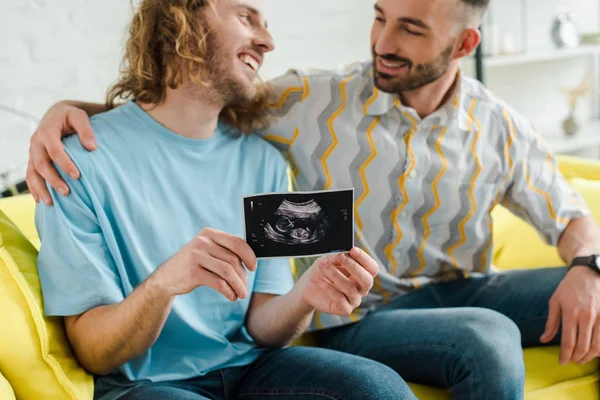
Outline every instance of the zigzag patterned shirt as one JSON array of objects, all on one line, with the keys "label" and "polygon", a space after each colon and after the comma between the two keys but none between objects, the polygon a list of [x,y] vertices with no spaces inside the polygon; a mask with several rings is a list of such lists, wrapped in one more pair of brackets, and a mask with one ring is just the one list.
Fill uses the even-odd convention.
[{"label": "zigzag patterned shirt", "polygon": [[311,329],[320,329],[353,322],[394,298],[422,287],[428,283],[492,272],[492,208],[501,204],[533,225],[547,243],[556,245],[562,232],[571,219],[590,214],[583,200],[570,186],[558,170],[556,161],[545,143],[534,131],[528,121],[474,80],[458,75],[456,91],[449,102],[428,117],[421,119],[414,109],[402,105],[398,96],[384,93],[374,87],[372,64],[360,63],[335,71],[292,71],[271,82],[277,91],[272,101],[273,125],[261,135],[288,155],[295,178],[295,190],[310,190],[355,188],[355,242],[380,264],[380,273],[371,292],[356,311],[348,318],[317,313]]}]

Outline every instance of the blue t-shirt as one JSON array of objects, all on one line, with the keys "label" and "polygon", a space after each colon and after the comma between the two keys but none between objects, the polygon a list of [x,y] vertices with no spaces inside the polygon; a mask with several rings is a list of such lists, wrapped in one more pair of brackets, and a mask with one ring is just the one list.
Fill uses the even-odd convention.
[{"label": "blue t-shirt", "polygon": [[[256,136],[233,136],[221,123],[212,138],[204,140],[186,138],[170,131],[153,119],[133,101],[106,113],[95,116],[91,121],[99,146],[98,150],[88,153],[74,135],[63,140],[67,151],[81,172],[81,179],[75,180],[60,172],[72,190],[66,198],[51,190],[54,206],[39,205],[36,210],[36,225],[42,242],[38,263],[46,314],[62,316],[77,315],[96,307],[122,302],[144,280],[206,227],[243,237],[243,196],[258,193],[288,191],[286,163],[277,150]],[[250,297],[233,303],[211,288],[201,287],[175,299],[172,310],[156,343],[141,356],[125,364],[119,370],[130,380],[148,379],[155,381],[182,380],[227,367],[246,365],[254,361],[259,351],[243,327]],[[294,281],[288,260],[259,260],[257,272],[248,274],[248,291],[281,295],[291,290]]]}]

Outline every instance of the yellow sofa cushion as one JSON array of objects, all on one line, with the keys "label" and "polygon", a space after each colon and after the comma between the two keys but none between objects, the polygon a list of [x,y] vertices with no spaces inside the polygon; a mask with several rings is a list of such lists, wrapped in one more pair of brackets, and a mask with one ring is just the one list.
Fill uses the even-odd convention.
[{"label": "yellow sofa cushion", "polygon": [[39,250],[40,246],[40,242],[34,220],[35,208],[36,204],[32,196],[28,195],[21,195],[17,196],[0,199],[0,211],[4,212],[7,217],[17,226],[25,237]]},{"label": "yellow sofa cushion", "polygon": [[575,178],[590,180],[600,180],[600,161],[570,156],[559,155],[556,158],[558,162],[560,171],[567,180],[571,180]]},{"label": "yellow sofa cushion", "polygon": [[[526,371],[525,392],[525,400],[565,400],[598,399],[598,360],[582,366],[571,364],[562,367],[558,362],[560,349],[557,347],[529,348],[524,351],[524,359]],[[436,400],[451,400],[449,391],[416,384],[409,384],[419,399]]]},{"label": "yellow sofa cushion", "polygon": [[[34,247],[6,215],[0,209],[0,319],[0,369],[11,385],[16,395],[20,400],[59,399],[74,399],[85,400],[93,398],[93,378],[77,364],[65,335],[61,318],[45,318],[43,314],[42,298],[36,263],[37,251]],[[24,211],[31,216],[33,209],[25,204]]]},{"label": "yellow sofa cushion", "polygon": [[[559,347],[525,349],[524,353],[527,373],[525,387],[525,400],[564,400],[597,399],[599,394],[598,387],[598,360],[583,366],[572,364],[562,367],[558,362]],[[545,245],[533,229],[501,207],[497,207],[493,214],[494,220],[495,264],[503,269],[559,265],[563,264],[554,248]],[[600,179],[600,163],[565,157],[559,157],[561,170],[566,177],[571,180],[573,185],[584,197],[592,209],[595,216],[600,218],[600,183],[576,178]],[[4,210],[26,232],[26,236],[36,243],[39,243],[33,222],[33,201],[28,195],[0,200],[0,210]],[[448,391],[410,383],[418,398],[431,400],[451,398]],[[296,343],[313,345],[311,336],[306,336]]]},{"label": "yellow sofa cushion", "polygon": [[493,257],[495,266],[501,270],[521,269],[548,266],[546,267],[563,266],[564,263],[555,248],[546,244],[539,236],[536,230],[530,225],[514,215],[507,209],[501,206],[497,206],[492,213],[494,224],[493,238],[494,244]]},{"label": "yellow sofa cushion", "polygon": [[[494,264],[501,270],[541,267],[563,266],[564,262],[559,255],[557,249],[544,243],[533,227],[509,212],[506,208],[499,206],[494,209],[492,215],[494,222]],[[600,222],[600,181],[577,178],[573,178],[569,181],[573,187],[584,199],[598,222]]]},{"label": "yellow sofa cushion", "polygon": [[11,386],[4,376],[0,373],[0,400],[15,400],[15,395],[13,390]]}]

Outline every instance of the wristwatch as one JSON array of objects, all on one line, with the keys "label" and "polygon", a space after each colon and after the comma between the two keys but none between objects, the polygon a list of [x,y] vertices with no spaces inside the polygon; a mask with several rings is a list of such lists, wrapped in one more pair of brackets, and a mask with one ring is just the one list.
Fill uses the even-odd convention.
[{"label": "wristwatch", "polygon": [[600,255],[590,255],[592,256],[578,257],[574,258],[569,268],[576,266],[585,266],[593,270],[600,275]]}]

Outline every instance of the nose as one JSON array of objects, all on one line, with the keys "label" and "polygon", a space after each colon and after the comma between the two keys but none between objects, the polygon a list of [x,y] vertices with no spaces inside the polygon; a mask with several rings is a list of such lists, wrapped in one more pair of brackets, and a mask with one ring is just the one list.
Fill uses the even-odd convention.
[{"label": "nose", "polygon": [[255,37],[254,41],[254,45],[260,48],[264,52],[262,53],[267,53],[273,51],[275,47],[274,41],[270,33],[266,28],[262,28]]},{"label": "nose", "polygon": [[375,53],[379,55],[392,54],[397,54],[398,50],[394,36],[394,29],[386,25],[381,31],[379,36],[376,40],[374,47]]}]

